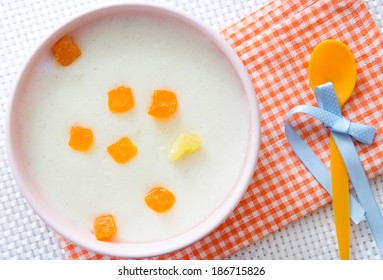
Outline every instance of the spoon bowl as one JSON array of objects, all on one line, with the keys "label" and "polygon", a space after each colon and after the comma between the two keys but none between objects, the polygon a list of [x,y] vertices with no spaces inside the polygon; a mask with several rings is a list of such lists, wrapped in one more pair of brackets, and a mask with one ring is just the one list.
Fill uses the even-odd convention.
[{"label": "spoon bowl", "polygon": [[311,88],[314,90],[316,86],[329,82],[333,83],[341,109],[351,95],[355,86],[356,80],[356,64],[352,53],[346,45],[340,41],[331,39],[322,42],[316,46],[310,58],[308,72],[310,84]]}]

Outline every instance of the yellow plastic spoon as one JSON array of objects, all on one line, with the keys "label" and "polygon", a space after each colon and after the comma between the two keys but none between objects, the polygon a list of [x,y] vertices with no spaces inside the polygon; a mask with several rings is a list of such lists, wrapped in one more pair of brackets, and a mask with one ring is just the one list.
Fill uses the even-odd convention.
[{"label": "yellow plastic spoon", "polygon": [[[322,42],[315,47],[311,56],[309,63],[308,73],[311,88],[314,90],[316,86],[329,82],[333,83],[337,98],[341,109],[351,95],[355,86],[356,78],[356,64],[352,53],[348,47],[340,41],[331,39]],[[349,197],[348,176],[347,171],[339,151],[332,136],[330,136],[330,151],[332,194],[334,214],[340,259],[349,259],[350,233],[350,212]]]}]

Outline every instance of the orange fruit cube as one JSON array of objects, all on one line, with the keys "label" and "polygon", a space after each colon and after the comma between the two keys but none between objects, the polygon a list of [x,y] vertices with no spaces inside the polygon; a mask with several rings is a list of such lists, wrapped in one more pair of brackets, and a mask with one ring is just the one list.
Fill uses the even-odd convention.
[{"label": "orange fruit cube", "polygon": [[117,163],[122,164],[127,162],[136,155],[137,151],[137,148],[131,140],[127,137],[124,137],[107,147],[107,150],[110,155]]},{"label": "orange fruit cube", "polygon": [[78,151],[85,152],[89,150],[92,145],[93,141],[93,133],[91,129],[78,126],[72,126],[71,130],[70,131],[70,136],[68,144],[71,148]]},{"label": "orange fruit cube", "polygon": [[159,89],[154,91],[152,96],[152,100],[148,113],[154,117],[162,119],[170,117],[172,115],[176,112],[178,104],[177,101],[177,97],[175,93],[171,91],[162,89]]},{"label": "orange fruit cube", "polygon": [[81,51],[80,49],[76,44],[69,36],[65,35],[53,45],[52,49],[56,60],[60,65],[64,66],[68,66],[74,62],[81,55]]},{"label": "orange fruit cube", "polygon": [[161,186],[157,186],[155,187],[149,191],[145,197],[145,201],[148,207],[155,211],[155,212],[162,213],[167,211],[174,205],[175,201],[175,197],[173,193],[169,190]]},{"label": "orange fruit cube", "polygon": [[112,112],[117,113],[121,113],[129,111],[134,105],[134,101],[131,88],[130,87],[120,86],[108,92],[108,102],[109,110]]},{"label": "orange fruit cube", "polygon": [[108,214],[104,215],[103,215],[96,217],[93,223],[94,232],[96,237],[96,239],[101,240],[109,239],[113,237],[117,234],[117,227],[115,223],[114,218],[112,215]]}]

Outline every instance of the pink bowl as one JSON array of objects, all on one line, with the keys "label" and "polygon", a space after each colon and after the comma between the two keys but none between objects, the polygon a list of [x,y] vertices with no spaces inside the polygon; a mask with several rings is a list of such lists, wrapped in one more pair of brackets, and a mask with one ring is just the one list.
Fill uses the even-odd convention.
[{"label": "pink bowl", "polygon": [[[22,193],[35,211],[46,223],[65,238],[84,248],[103,254],[120,257],[148,257],[160,255],[178,250],[195,242],[202,238],[218,227],[236,207],[246,190],[250,179],[252,178],[258,155],[260,140],[260,121],[258,105],[252,84],[246,70],[234,51],[226,41],[213,30],[188,15],[172,9],[152,4],[116,4],[98,8],[75,17],[56,30],[41,43],[24,66],[18,79],[11,99],[7,119],[7,147],[12,171]],[[28,171],[24,164],[24,157],[20,148],[19,138],[20,133],[17,124],[17,108],[32,69],[41,53],[45,52],[62,36],[79,27],[105,17],[121,12],[128,13],[143,12],[153,14],[160,14],[188,25],[199,31],[213,42],[222,52],[230,63],[242,82],[243,88],[247,96],[250,115],[250,126],[246,160],[236,185],[234,185],[230,193],[215,212],[201,223],[193,228],[177,236],[164,240],[142,243],[117,243],[97,241],[91,233],[83,229],[76,228],[63,218],[61,214],[50,206],[45,200],[38,187],[34,184]]]}]

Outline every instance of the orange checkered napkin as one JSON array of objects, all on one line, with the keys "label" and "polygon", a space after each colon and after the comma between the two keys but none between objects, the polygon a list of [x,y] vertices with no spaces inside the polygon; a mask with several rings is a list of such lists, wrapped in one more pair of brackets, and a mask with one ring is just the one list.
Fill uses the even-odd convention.
[{"label": "orange checkered napkin", "polygon": [[[295,106],[305,104],[316,105],[314,95],[309,85],[307,74],[309,55],[318,43],[329,38],[338,39],[346,43],[354,54],[357,65],[357,82],[353,95],[343,109],[344,116],[350,120],[374,126],[377,130],[374,142],[371,146],[355,143],[369,178],[383,174],[383,122],[383,39],[365,4],[358,0],[316,0],[312,1],[296,0],[272,1],[272,2],[242,19],[238,22],[222,31],[223,35],[236,51],[250,74],[259,102],[261,114],[262,136],[258,166],[254,174],[253,179],[243,199],[235,210],[221,226],[200,241],[182,250],[160,257],[162,259],[213,259],[222,258],[250,244],[330,202],[331,198],[299,161],[290,147],[284,135],[284,124],[287,113]],[[295,127],[318,156],[328,165],[329,161],[329,136],[328,131],[313,120],[308,118],[305,127]],[[71,258],[109,258],[81,249],[74,245],[64,241]]]}]

